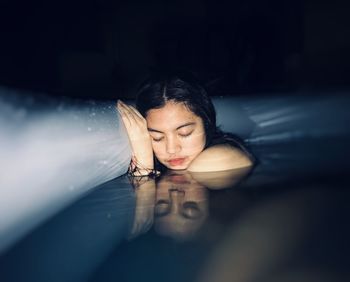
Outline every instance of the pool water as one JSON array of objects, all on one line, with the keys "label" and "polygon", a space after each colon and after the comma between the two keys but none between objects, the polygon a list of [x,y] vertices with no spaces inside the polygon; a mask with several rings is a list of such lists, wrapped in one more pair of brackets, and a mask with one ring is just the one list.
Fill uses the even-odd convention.
[{"label": "pool water", "polygon": [[[305,173],[293,178],[289,175],[285,179],[272,176],[285,174],[288,168],[278,165],[265,171],[265,177],[261,177],[262,169],[259,164],[250,175],[234,186],[224,189],[208,189],[196,178],[186,174],[168,174],[157,180],[144,180],[136,189],[127,176],[122,176],[97,187],[90,193],[48,220],[1,256],[0,261],[1,281],[212,281],[343,281],[349,274],[350,229],[348,220],[350,213],[349,203],[350,197],[345,169],[339,168],[337,173],[326,175]],[[213,180],[223,176],[212,174]]]},{"label": "pool water", "polygon": [[[11,176],[7,186],[3,189],[0,219],[7,219],[15,214],[21,215],[20,226],[10,230],[2,229],[8,243],[0,241],[0,281],[29,282],[160,281],[204,282],[263,281],[350,281],[349,170],[350,149],[349,110],[350,100],[346,93],[342,95],[271,97],[245,99],[218,97],[214,102],[218,110],[218,123],[224,130],[237,134],[244,139],[257,160],[256,166],[249,172],[244,170],[199,174],[181,172],[165,174],[157,179],[131,179],[124,175],[106,182],[125,171],[131,155],[126,134],[116,122],[119,118],[112,104],[90,104],[46,108],[37,119],[36,110],[28,111],[34,119],[22,115],[17,119],[13,111],[1,113],[0,122],[9,133],[0,142],[13,150],[1,149],[9,158],[2,158],[2,176]],[[26,125],[29,141],[23,138],[19,125]],[[37,140],[45,142],[37,150],[33,150]],[[71,148],[80,148],[78,155],[71,155]],[[25,148],[31,153],[29,158],[22,152]]]}]

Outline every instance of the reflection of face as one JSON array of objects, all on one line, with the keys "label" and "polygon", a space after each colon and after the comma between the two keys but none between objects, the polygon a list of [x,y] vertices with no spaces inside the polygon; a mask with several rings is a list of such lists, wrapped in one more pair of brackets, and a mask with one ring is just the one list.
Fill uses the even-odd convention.
[{"label": "reflection of face", "polygon": [[155,210],[155,228],[158,233],[170,236],[176,239],[186,239],[196,232],[205,220],[208,214],[208,210],[207,189],[193,180],[188,172],[181,173],[173,171],[161,178],[157,185],[157,192]]},{"label": "reflection of face", "polygon": [[180,170],[188,168],[189,164],[193,161],[204,148],[206,140],[204,127],[202,119],[196,115],[186,107],[184,103],[167,102],[163,108],[149,110],[147,113],[146,119],[149,132],[152,138],[152,145],[154,153],[158,160],[164,165],[170,169],[176,170]]}]

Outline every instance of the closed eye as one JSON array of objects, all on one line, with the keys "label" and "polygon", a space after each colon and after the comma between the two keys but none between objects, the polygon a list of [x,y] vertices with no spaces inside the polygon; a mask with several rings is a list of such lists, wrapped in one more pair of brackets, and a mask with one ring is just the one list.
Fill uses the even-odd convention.
[{"label": "closed eye", "polygon": [[164,138],[165,137],[156,138],[152,137],[152,140],[155,142],[159,142],[163,140]]},{"label": "closed eye", "polygon": [[161,217],[166,215],[169,214],[171,208],[169,200],[160,200],[156,203],[154,212],[156,216]]},{"label": "closed eye", "polygon": [[191,132],[184,134],[179,134],[180,137],[185,137],[183,138],[188,137],[194,132],[192,130]]},{"label": "closed eye", "polygon": [[188,219],[198,219],[203,216],[203,214],[197,203],[193,201],[188,201],[190,202],[185,202],[183,205],[182,213],[183,217],[187,218]]}]

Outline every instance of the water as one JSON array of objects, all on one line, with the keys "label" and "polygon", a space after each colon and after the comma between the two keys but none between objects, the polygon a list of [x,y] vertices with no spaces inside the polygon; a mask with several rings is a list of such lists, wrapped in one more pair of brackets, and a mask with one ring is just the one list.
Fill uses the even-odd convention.
[{"label": "water", "polygon": [[[59,139],[59,135],[82,137],[78,142],[83,148],[99,148],[101,143],[95,141],[99,127],[106,128],[102,113],[108,112],[108,107],[92,103],[55,105],[45,111],[25,109],[9,116],[2,115],[2,121],[10,117],[14,119],[2,123],[9,137],[13,135],[22,152],[35,148],[30,158],[38,165],[36,152],[49,152],[55,162],[45,164],[54,169],[49,182],[42,186],[39,180],[48,176],[36,171],[27,174],[22,163],[24,154],[14,154],[13,163],[1,160],[2,175],[22,176],[15,182],[1,182],[1,193],[12,197],[2,201],[0,218],[5,219],[18,209],[21,216],[28,211],[20,206],[27,201],[33,209],[26,230],[5,246],[0,257],[0,276],[2,281],[189,281],[197,282],[252,281],[347,281],[349,277],[349,197],[348,164],[349,150],[349,97],[340,94],[333,96],[250,99],[237,99],[221,98],[215,100],[219,115],[218,120],[224,129],[237,133],[244,138],[259,161],[257,165],[247,176],[247,171],[220,173],[164,175],[156,181],[143,179],[137,184],[124,175],[108,181],[111,171],[95,170],[96,163],[103,166],[106,158],[98,158],[101,152],[91,155],[96,162],[87,162],[81,156],[90,155],[91,150],[65,158],[55,153],[58,145],[70,143],[74,138]],[[28,198],[34,186],[45,187],[45,191],[60,191],[53,195],[41,192],[39,197]],[[27,113],[40,114],[38,119],[30,118],[34,126],[21,125]],[[106,147],[106,154],[114,154],[114,162],[118,162],[118,154],[114,150],[121,147]],[[116,134],[116,138],[125,137],[122,126],[107,132]],[[37,134],[19,134],[16,129],[22,127]],[[2,188],[4,183],[15,183],[13,191]],[[3,229],[1,234],[13,235],[17,229]],[[60,134],[52,134],[52,125],[58,125]],[[12,140],[1,137],[3,144],[11,145]],[[108,119],[115,120],[115,112],[111,110]],[[33,147],[35,138],[41,142],[39,147]],[[19,229],[24,221],[13,221]],[[67,185],[76,179],[81,185]],[[64,167],[54,165],[64,160]],[[49,148],[51,144],[56,144],[55,150]],[[57,201],[60,207],[51,208]],[[85,167],[86,163],[93,163],[92,167]],[[92,147],[86,145],[93,139]],[[72,198],[72,191],[78,191]],[[62,109],[65,115],[58,114]],[[9,152],[1,149],[2,154]],[[235,107],[238,111],[230,112]]]},{"label": "water", "polygon": [[0,270],[2,281],[210,281],[290,281],[294,279],[301,281],[344,281],[344,275],[348,275],[349,251],[349,204],[350,196],[347,184],[339,179],[331,179],[328,183],[308,180],[303,183],[292,181],[262,188],[246,186],[248,178],[235,187],[221,190],[208,189],[189,176],[163,176],[152,189],[152,184],[134,189],[126,176],[117,178],[96,188],[88,195],[42,225],[0,258]]}]

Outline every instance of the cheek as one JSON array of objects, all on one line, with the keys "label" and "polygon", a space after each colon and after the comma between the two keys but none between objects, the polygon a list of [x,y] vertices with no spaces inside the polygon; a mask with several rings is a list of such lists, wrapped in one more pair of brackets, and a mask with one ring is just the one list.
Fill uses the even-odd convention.
[{"label": "cheek", "polygon": [[204,148],[206,139],[204,134],[200,134],[196,136],[194,136],[192,137],[183,141],[183,149],[188,151],[197,152],[201,152]]},{"label": "cheek", "polygon": [[165,145],[164,143],[160,143],[152,142],[152,145],[153,151],[157,158],[159,159],[160,156],[165,155],[166,151],[165,149]]}]

